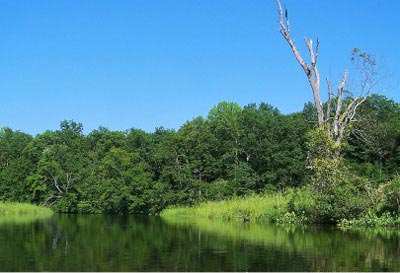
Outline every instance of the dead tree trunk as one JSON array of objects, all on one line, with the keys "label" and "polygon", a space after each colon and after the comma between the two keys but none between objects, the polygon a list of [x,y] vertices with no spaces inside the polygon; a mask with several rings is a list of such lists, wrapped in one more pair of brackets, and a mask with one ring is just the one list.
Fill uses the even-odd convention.
[{"label": "dead tree trunk", "polygon": [[366,99],[375,83],[375,57],[361,52],[357,49],[353,49],[351,60],[361,76],[361,84],[357,87],[359,96],[350,96],[345,89],[348,81],[348,69],[345,70],[341,79],[337,86],[336,92],[333,91],[331,81],[326,79],[328,95],[328,99],[324,107],[321,100],[320,93],[320,77],[318,66],[319,39],[317,38],[315,48],[311,39],[304,38],[304,42],[308,50],[309,62],[306,62],[297,48],[290,34],[290,27],[288,11],[285,7],[284,13],[279,0],[276,0],[279,16],[279,20],[280,32],[290,47],[296,59],[305,73],[312,90],[318,123],[318,129],[309,133],[308,145],[309,145],[307,169],[311,170],[311,182],[316,190],[320,192],[331,189],[339,181],[338,176],[342,168],[341,151],[342,144],[348,134],[349,128],[349,124],[355,121],[355,116],[357,109]]},{"label": "dead tree trunk", "polygon": [[[347,97],[344,105],[344,93],[347,82],[348,71],[345,70],[341,80],[337,87],[336,95],[333,92],[331,83],[327,78],[328,100],[326,106],[326,113],[324,110],[320,95],[320,76],[317,64],[318,60],[319,44],[319,39],[317,38],[315,48],[312,40],[304,38],[304,42],[308,50],[310,61],[308,64],[302,57],[290,35],[290,25],[289,21],[288,10],[283,11],[280,1],[276,0],[278,8],[280,32],[289,45],[296,59],[305,73],[312,90],[318,121],[318,126],[326,129],[330,137],[340,146],[346,134],[346,130],[348,126],[354,119],[357,109],[366,99],[374,85],[374,76],[376,75],[374,70],[375,60],[372,56],[361,52],[357,49],[353,50],[351,59],[363,77],[358,96],[351,98]],[[336,98],[333,104],[334,97]]]}]

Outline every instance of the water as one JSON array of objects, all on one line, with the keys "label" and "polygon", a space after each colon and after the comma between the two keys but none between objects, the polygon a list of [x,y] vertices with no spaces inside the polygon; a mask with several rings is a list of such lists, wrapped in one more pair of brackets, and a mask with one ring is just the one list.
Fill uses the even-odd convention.
[{"label": "water", "polygon": [[296,227],[286,228],[273,225],[262,225],[246,223],[225,223],[209,221],[188,222],[181,219],[162,219],[158,217],[134,217],[91,215],[55,215],[49,219],[8,219],[4,216],[0,216],[0,271],[7,271],[400,271],[400,247],[399,234],[395,232],[371,232],[360,231],[346,232],[333,228],[306,228]]}]

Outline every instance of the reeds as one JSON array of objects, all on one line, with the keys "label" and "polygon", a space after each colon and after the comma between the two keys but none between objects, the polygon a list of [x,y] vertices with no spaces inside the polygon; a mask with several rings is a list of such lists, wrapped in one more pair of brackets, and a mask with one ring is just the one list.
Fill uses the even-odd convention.
[{"label": "reeds", "polygon": [[275,222],[287,212],[287,204],[290,197],[286,195],[276,194],[270,195],[243,197],[237,197],[227,200],[202,203],[192,207],[172,207],[162,211],[161,216],[168,217],[203,218],[225,220],[231,220],[255,222]]}]

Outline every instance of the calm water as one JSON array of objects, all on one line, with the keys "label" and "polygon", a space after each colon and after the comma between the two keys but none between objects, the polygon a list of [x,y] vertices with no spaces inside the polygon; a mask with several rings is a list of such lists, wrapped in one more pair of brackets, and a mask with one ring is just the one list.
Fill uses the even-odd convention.
[{"label": "calm water", "polygon": [[336,229],[318,228],[284,228],[273,225],[244,224],[203,221],[192,223],[181,220],[165,220],[158,217],[132,217],[89,215],[56,215],[49,219],[10,219],[0,215],[0,271],[7,271],[400,271],[400,243],[398,233],[358,232],[344,232]]}]

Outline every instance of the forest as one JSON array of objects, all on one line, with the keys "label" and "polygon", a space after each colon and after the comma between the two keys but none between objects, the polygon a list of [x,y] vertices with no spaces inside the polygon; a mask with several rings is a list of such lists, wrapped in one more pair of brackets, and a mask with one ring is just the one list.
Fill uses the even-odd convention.
[{"label": "forest", "polygon": [[[158,214],[169,206],[192,206],[204,201],[268,194],[284,194],[289,191],[296,192],[288,203],[288,211],[308,213],[310,222],[332,222],[364,216],[372,211],[377,215],[397,215],[400,207],[400,180],[398,175],[400,159],[400,104],[381,95],[373,94],[360,106],[342,147],[343,160],[334,186],[308,195],[312,190],[314,170],[308,168],[309,162],[310,139],[317,129],[316,110],[312,103],[305,104],[303,110],[292,114],[283,114],[276,108],[266,103],[257,104],[253,103],[243,107],[233,102],[222,102],[211,109],[206,117],[199,116],[185,123],[177,130],[159,127],[150,133],[134,128],[123,131],[114,131],[101,127],[84,135],[82,123],[71,120],[61,121],[59,130],[44,132],[35,136],[3,127],[0,132],[0,201],[23,202],[47,206],[58,212],[69,213]],[[312,197],[317,205],[301,206],[298,201],[305,202]]]}]

